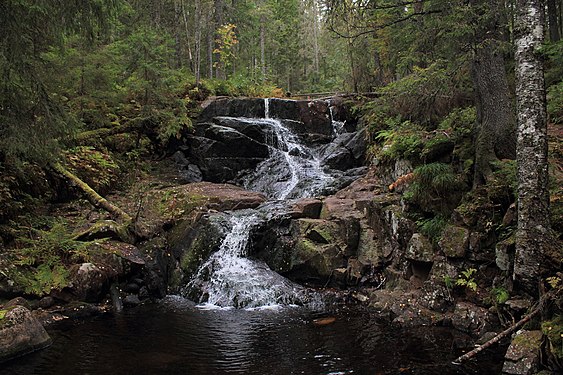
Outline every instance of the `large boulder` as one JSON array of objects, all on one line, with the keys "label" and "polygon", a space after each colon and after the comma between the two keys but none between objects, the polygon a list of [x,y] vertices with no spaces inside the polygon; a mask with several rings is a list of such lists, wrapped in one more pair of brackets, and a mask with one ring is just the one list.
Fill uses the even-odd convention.
[{"label": "large boulder", "polygon": [[462,258],[464,257],[469,246],[469,230],[465,228],[457,226],[451,225],[447,225],[444,230],[438,244],[440,248],[445,255],[450,258]]},{"label": "large boulder", "polygon": [[0,362],[44,348],[51,344],[51,339],[39,321],[34,318],[29,310],[22,306],[16,306],[5,310],[0,310],[0,340]]},{"label": "large boulder", "polygon": [[231,227],[227,215],[220,213],[204,214],[197,222],[193,223],[186,221],[175,227],[168,233],[167,237],[171,254],[178,262],[179,269],[168,274],[171,291],[177,291],[179,287],[185,283],[194,273],[200,264],[208,258],[211,254],[219,249],[221,244]]},{"label": "large boulder", "polygon": [[412,236],[408,244],[405,255],[407,259],[416,261],[427,262],[433,262],[436,254],[435,253],[432,244],[428,238],[423,235],[419,233],[412,234]]},{"label": "large boulder", "polygon": [[331,136],[333,132],[328,103],[325,101],[292,100],[276,99],[269,99],[269,114],[271,118],[275,118],[295,121],[303,125],[292,127],[292,129],[299,134],[317,134]]},{"label": "large boulder", "polygon": [[203,124],[197,126],[204,128],[202,131],[202,136],[192,136],[187,139],[185,151],[186,159],[188,164],[181,167],[184,169],[188,168],[192,165],[196,165],[199,169],[204,180],[214,182],[222,182],[232,180],[238,175],[241,170],[249,169],[253,169],[261,162],[268,158],[270,154],[269,147],[265,144],[259,142],[252,138],[230,127],[211,124]]}]

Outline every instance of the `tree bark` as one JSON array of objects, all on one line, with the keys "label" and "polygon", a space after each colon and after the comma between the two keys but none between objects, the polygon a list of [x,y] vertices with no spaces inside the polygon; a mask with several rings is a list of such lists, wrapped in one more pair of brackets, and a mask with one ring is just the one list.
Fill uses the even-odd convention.
[{"label": "tree bark", "polygon": [[[472,65],[472,76],[474,87],[477,116],[475,149],[474,186],[485,184],[492,174],[491,162],[501,159],[514,159],[516,155],[515,119],[501,47],[502,39],[502,31],[499,26],[503,3],[499,0],[490,1],[488,12],[484,24],[476,28],[476,45]],[[475,6],[481,6],[484,0],[475,0],[471,2]]]},{"label": "tree bark", "polygon": [[195,17],[194,15],[195,27],[195,71],[196,85],[200,85],[199,84],[201,77],[200,71],[201,67],[201,36],[202,22],[201,0],[195,0]]},{"label": "tree bark", "polygon": [[[547,7],[548,21],[550,40],[552,42],[556,42],[560,40],[559,24],[558,19],[558,13],[557,4],[556,0],[547,0]],[[561,7],[561,2],[560,5]]]},{"label": "tree bark", "polygon": [[141,130],[147,118],[141,117],[133,119],[124,124],[114,126],[110,128],[102,128],[83,132],[78,134],[74,137],[74,141],[78,142],[79,144],[83,144],[84,142],[92,140],[92,138],[104,138],[113,135],[125,133],[137,130]]},{"label": "tree bark", "polygon": [[260,17],[260,56],[262,80],[264,81],[266,78],[266,68],[265,47],[265,33],[266,35],[265,29],[266,17],[262,14]]},{"label": "tree bark", "polygon": [[516,250],[513,275],[517,285],[529,293],[538,294],[538,283],[547,264],[545,260],[550,240],[550,223],[549,214],[547,121],[544,73],[543,65],[539,51],[544,39],[543,0],[518,0],[515,44],[517,109],[518,125],[517,152],[518,174],[518,225],[516,239]]}]

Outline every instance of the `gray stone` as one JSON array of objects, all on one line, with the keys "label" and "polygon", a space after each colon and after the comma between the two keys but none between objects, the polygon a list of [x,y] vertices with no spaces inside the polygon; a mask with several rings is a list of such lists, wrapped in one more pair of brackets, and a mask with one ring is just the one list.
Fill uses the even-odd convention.
[{"label": "gray stone", "polygon": [[426,262],[431,262],[434,260],[435,254],[433,247],[430,241],[423,235],[419,233],[412,234],[412,236],[408,244],[405,256],[407,259],[412,260]]},{"label": "gray stone", "polygon": [[515,245],[514,236],[513,236],[503,241],[500,242],[499,241],[495,247],[495,262],[497,266],[500,270],[509,272],[513,271],[514,263]]},{"label": "gray stone", "polygon": [[495,317],[486,309],[467,302],[458,302],[452,315],[451,320],[454,327],[459,330],[479,337],[483,335],[486,332],[493,330],[495,324],[493,324]]},{"label": "gray stone", "polygon": [[51,340],[44,328],[32,315],[28,309],[22,306],[15,306],[7,311],[4,317],[0,322],[0,362],[44,348],[51,344]]},{"label": "gray stone", "polygon": [[532,331],[520,330],[514,337],[505,355],[505,361],[503,367],[503,374],[518,375],[529,375],[533,374],[537,371],[540,361],[540,357],[542,337],[542,331]]}]

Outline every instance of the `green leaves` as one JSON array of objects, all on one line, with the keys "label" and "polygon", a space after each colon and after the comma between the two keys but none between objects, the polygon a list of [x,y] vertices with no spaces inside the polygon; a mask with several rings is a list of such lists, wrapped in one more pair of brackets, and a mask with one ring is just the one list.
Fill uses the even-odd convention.
[{"label": "green leaves", "polygon": [[465,270],[461,272],[461,274],[456,281],[456,285],[465,287],[473,291],[476,291],[478,286],[473,276],[476,272],[477,270],[473,268],[469,268]]}]

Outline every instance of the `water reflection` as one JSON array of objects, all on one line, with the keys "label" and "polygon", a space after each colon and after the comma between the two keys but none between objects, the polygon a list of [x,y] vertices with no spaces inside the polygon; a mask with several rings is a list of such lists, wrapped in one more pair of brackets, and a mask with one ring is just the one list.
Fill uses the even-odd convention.
[{"label": "water reflection", "polygon": [[311,322],[319,316],[302,308],[285,308],[265,310],[202,310],[175,297],[157,305],[145,306],[114,316],[110,315],[79,323],[68,323],[51,332],[54,340],[53,346],[43,351],[9,362],[0,368],[1,374],[253,374],[437,374],[495,374],[501,372],[498,358],[481,358],[477,367],[468,370],[448,365],[458,354],[451,349],[456,335],[451,330],[425,327],[418,329],[403,330],[393,329],[368,318],[366,312],[349,311],[337,314],[335,322],[325,325],[316,325]]}]

